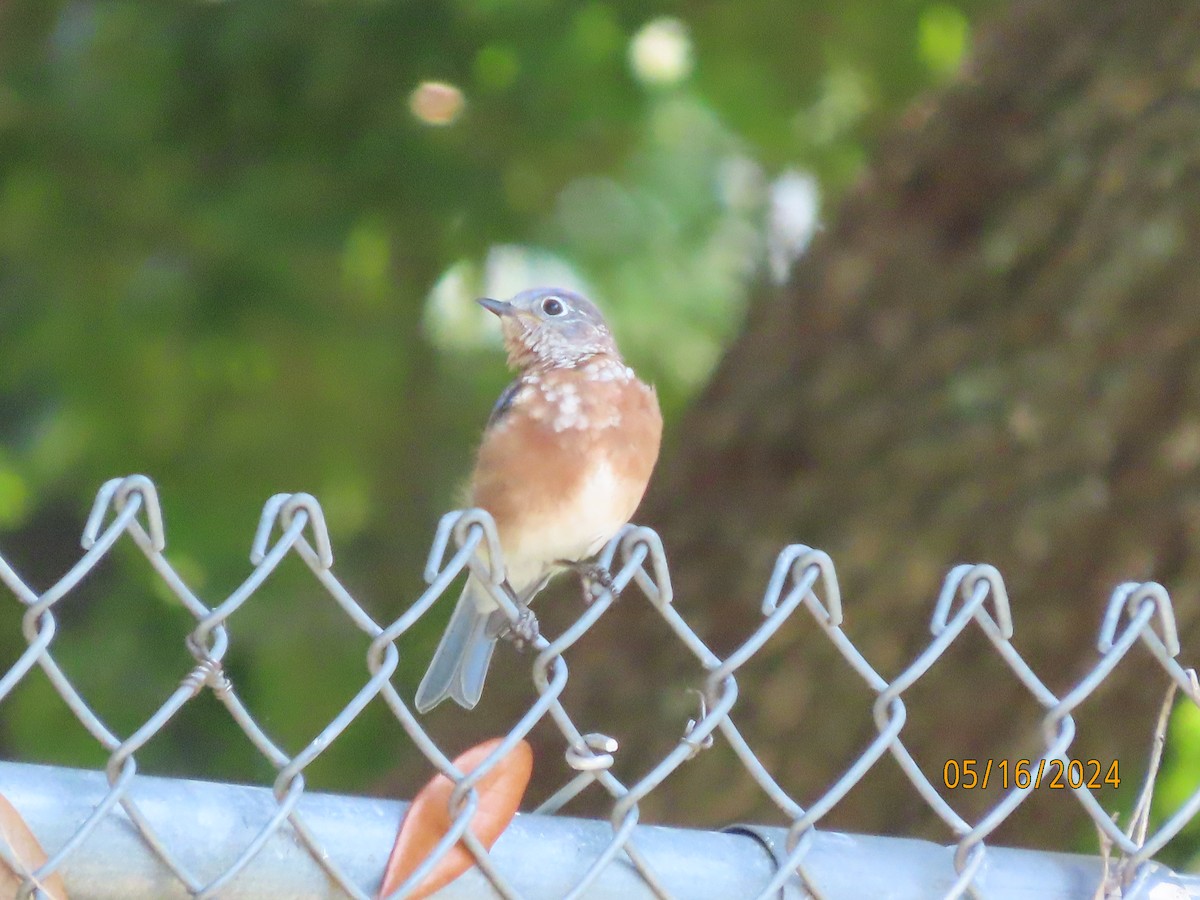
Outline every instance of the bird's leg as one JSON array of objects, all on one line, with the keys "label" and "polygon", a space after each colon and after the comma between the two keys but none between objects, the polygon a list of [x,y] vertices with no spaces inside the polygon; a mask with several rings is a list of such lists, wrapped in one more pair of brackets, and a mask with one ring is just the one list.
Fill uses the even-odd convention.
[{"label": "bird's leg", "polygon": [[[602,591],[610,591],[614,597],[619,596],[619,591],[615,589],[613,578],[609,570],[596,562],[560,560],[556,563],[578,574],[581,580],[582,596],[585,604],[589,605],[596,600]],[[601,590],[596,590],[597,585]]]},{"label": "bird's leg", "polygon": [[523,652],[535,642],[540,635],[538,621],[529,604],[536,589],[529,592],[525,598],[520,597],[506,580],[502,583],[502,587],[518,610],[518,618],[514,621],[509,621],[500,610],[493,614],[497,618],[495,636],[510,641],[518,652]]}]

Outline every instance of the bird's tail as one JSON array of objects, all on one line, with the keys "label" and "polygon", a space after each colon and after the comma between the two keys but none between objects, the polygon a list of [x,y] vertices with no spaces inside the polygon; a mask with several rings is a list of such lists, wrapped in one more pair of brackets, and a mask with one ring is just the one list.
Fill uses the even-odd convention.
[{"label": "bird's tail", "polygon": [[420,713],[427,712],[448,697],[467,710],[472,709],[480,698],[496,639],[488,625],[493,611],[486,608],[491,602],[484,588],[474,577],[470,577],[459,599],[439,645],[415,695],[415,706]]}]

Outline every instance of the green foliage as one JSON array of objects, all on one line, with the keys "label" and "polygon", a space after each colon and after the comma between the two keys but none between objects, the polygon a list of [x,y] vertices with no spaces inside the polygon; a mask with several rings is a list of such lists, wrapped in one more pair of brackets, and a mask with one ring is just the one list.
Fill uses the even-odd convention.
[{"label": "green foliage", "polygon": [[[1150,832],[1159,827],[1187,802],[1200,787],[1200,726],[1200,711],[1192,701],[1184,700],[1176,704],[1171,716],[1162,768],[1155,784]],[[1200,828],[1194,819],[1181,833],[1179,839],[1171,844],[1172,863],[1194,871],[1200,859]]]},{"label": "green foliage", "polygon": [[[849,184],[881,123],[960,60],[974,7],[871,2],[511,2],[167,5],[19,0],[0,7],[0,532],[3,551],[34,584],[45,588],[69,566],[90,494],[108,476],[145,471],[161,487],[170,552],[209,604],[220,602],[250,571],[245,559],[262,502],[278,490],[308,490],[324,503],[343,578],[379,620],[392,620],[417,593],[422,561],[437,514],[455,504],[474,438],[506,376],[489,322],[464,298],[492,283],[487,255],[508,244],[521,260],[549,260],[590,287],[610,312],[632,362],[656,379],[673,420],[737,329],[746,294],[763,268],[767,182],[786,167],[814,170],[829,196]],[[57,646],[87,695],[121,730],[163,698],[188,667],[179,642],[187,621],[128,555],[67,612]],[[324,648],[332,607],[297,569],[235,616],[234,683],[272,729],[300,741],[362,682],[361,647]],[[36,679],[12,700],[0,724],[2,751],[32,758],[85,761],[89,741]],[[205,723],[222,718],[214,704],[172,726],[150,756],[159,768],[252,777],[255,763],[207,737]],[[630,66],[630,43],[647,22],[661,15],[691,46],[639,73]],[[325,786],[354,788],[395,762],[355,739]],[[430,79],[451,85],[433,98],[464,103],[449,125],[430,126],[413,115],[415,87]],[[11,660],[21,647],[14,606],[0,649]],[[420,670],[416,647],[404,659],[404,679]]]},{"label": "green foliage", "polygon": [[919,22],[919,47],[921,58],[933,71],[948,72],[955,70],[960,63],[965,52],[969,29],[967,19],[961,11],[954,7],[942,4],[935,4],[928,7],[922,12]]}]

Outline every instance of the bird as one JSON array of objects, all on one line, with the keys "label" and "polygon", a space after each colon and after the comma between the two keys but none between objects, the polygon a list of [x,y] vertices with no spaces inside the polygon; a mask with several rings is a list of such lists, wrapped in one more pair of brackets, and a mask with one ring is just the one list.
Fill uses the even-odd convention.
[{"label": "bird", "polygon": [[634,516],[648,485],[661,448],[662,416],[655,389],[639,379],[621,356],[612,332],[597,307],[580,293],[561,288],[526,289],[506,301],[483,297],[476,302],[499,318],[508,365],[518,373],[497,400],[483,434],[470,483],[470,504],[489,512],[495,523],[504,560],[507,589],[522,613],[522,622],[510,623],[484,585],[471,574],[414,698],[416,709],[424,714],[449,697],[469,711],[478,704],[496,641],[501,635],[531,641],[536,635],[536,620],[528,610],[531,599],[556,573],[570,569],[605,580],[607,575],[585,565]]}]

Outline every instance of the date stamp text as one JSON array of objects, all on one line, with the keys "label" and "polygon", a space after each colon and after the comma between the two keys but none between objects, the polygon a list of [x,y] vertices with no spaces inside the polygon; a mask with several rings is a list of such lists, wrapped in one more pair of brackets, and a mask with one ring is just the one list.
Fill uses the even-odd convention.
[{"label": "date stamp text", "polygon": [[1118,788],[1120,784],[1118,760],[1105,763],[1097,759],[1072,759],[1065,762],[1058,759],[1018,760],[964,759],[948,759],[943,768],[943,784],[948,789],[986,789],[991,786],[1007,789],[1014,786],[1019,789],[1047,787],[1053,789],[1100,789],[1106,787]]}]

